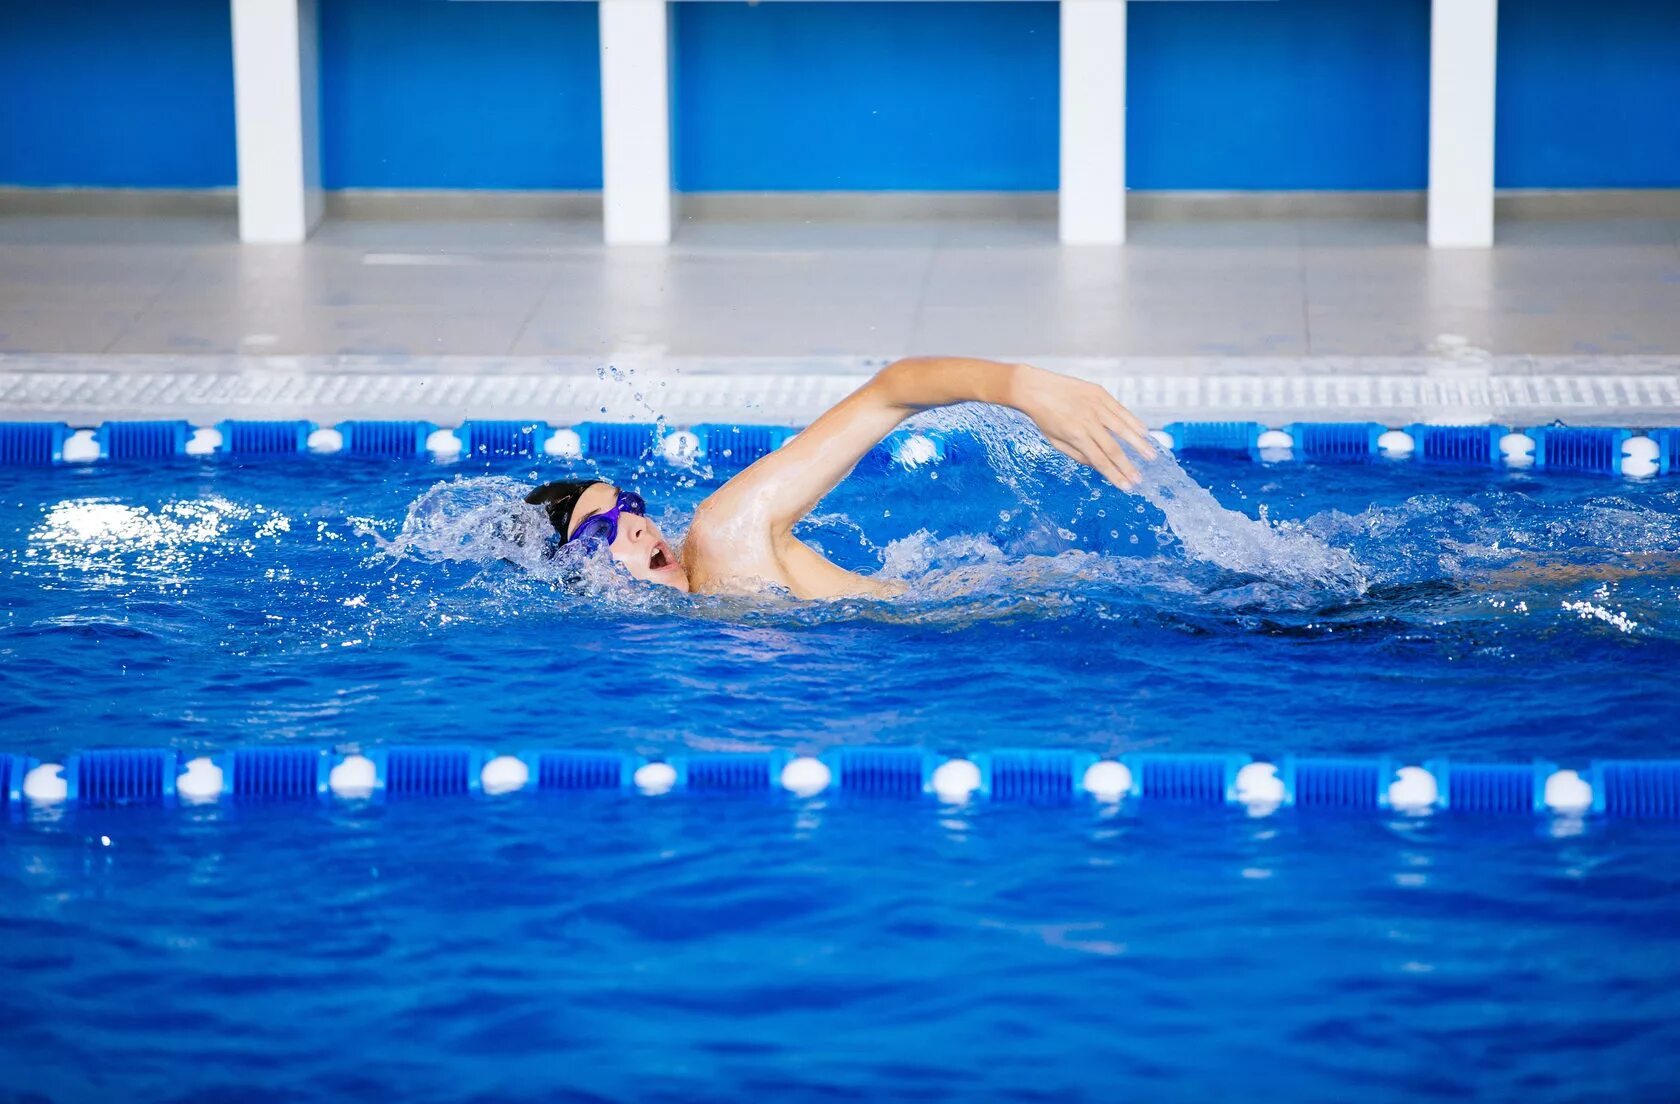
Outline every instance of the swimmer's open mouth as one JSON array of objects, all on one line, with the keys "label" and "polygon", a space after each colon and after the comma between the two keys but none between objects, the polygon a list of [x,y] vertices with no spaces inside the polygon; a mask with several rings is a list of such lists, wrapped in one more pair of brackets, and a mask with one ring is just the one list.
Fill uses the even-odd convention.
[{"label": "swimmer's open mouth", "polygon": [[665,550],[662,546],[656,548],[651,555],[649,562],[650,569],[655,570],[659,570],[671,565]]}]

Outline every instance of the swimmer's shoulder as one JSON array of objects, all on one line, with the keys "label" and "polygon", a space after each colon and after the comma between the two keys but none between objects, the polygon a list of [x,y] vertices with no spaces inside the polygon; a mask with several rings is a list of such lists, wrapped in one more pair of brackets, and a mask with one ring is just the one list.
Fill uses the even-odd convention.
[{"label": "swimmer's shoulder", "polygon": [[698,592],[738,592],[737,581],[748,578],[760,578],[782,583],[767,530],[732,510],[727,500],[720,502],[718,495],[713,495],[698,506],[683,539],[681,555],[692,588]]},{"label": "swimmer's shoulder", "polygon": [[784,589],[800,599],[828,599],[844,597],[887,598],[903,593],[902,584],[868,578],[837,566],[788,531],[777,531],[739,499],[728,496],[728,486],[699,504],[683,542],[682,558],[692,586],[696,592],[742,593],[748,590]]}]

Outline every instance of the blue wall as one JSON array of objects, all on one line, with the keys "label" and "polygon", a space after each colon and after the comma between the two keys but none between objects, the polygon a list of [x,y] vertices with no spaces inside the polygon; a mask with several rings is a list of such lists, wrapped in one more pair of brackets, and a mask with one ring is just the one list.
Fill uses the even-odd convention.
[{"label": "blue wall", "polygon": [[1026,2],[868,3],[711,3],[679,4],[675,16],[674,171],[677,188],[688,191],[751,189],[1054,189],[1058,172],[1058,11],[1055,4]]},{"label": "blue wall", "polygon": [[[1057,12],[1054,3],[684,3],[675,8],[675,176],[685,189],[1052,189],[1057,177]],[[1129,169],[1132,187],[1159,189],[1421,188],[1426,183],[1428,0],[1275,0],[1251,3],[1137,3],[1130,6]],[[598,30],[594,3],[321,0],[323,174],[328,187],[591,188],[600,186]],[[230,186],[235,180],[229,0],[0,0],[0,184],[167,187]],[[1508,0],[1501,4],[1496,174],[1503,187],[1680,187],[1680,0]]]},{"label": "blue wall", "polygon": [[443,0],[320,0],[322,178],[327,188],[593,189],[602,184],[598,15],[594,3],[450,3]]},{"label": "blue wall", "polygon": [[203,188],[233,185],[236,177],[229,0],[0,0],[0,184]]},{"label": "blue wall", "polygon": [[1128,24],[1128,184],[1141,189],[1406,189],[1425,187],[1427,173],[1430,0],[1276,0],[1270,3],[1139,3],[1130,6]]},{"label": "blue wall", "polygon": [[1500,187],[1680,187],[1680,0],[1522,0],[1500,4],[1495,174]]}]

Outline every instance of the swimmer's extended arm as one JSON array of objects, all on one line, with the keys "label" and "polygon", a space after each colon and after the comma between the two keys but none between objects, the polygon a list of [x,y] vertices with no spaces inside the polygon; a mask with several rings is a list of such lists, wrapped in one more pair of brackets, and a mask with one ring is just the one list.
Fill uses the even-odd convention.
[{"label": "swimmer's extended arm", "polygon": [[1156,453],[1143,424],[1100,386],[1030,366],[958,357],[914,357],[892,363],[776,451],[739,473],[701,506],[714,519],[766,525],[781,538],[851,471],[864,455],[905,419],[920,411],[969,400],[1014,407],[1031,417],[1054,447],[1094,469],[1123,490],[1135,485],[1139,475],[1116,436],[1147,458]]}]

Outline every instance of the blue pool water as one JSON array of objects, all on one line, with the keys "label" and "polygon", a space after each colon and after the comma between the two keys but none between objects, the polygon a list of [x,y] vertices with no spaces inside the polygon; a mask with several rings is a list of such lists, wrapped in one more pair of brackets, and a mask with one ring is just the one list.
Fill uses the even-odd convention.
[{"label": "blue pool water", "polygon": [[[380,1093],[418,1100],[804,1097],[1253,1100],[1671,1099],[1680,1068],[1680,829],[1674,822],[1160,809],[941,807],[827,796],[814,799],[538,797],[311,807],[35,811],[0,830],[0,1051],[17,1099],[334,1099]],[[911,471],[871,462],[825,502],[804,533],[844,565],[906,578],[910,594],[894,602],[697,599],[636,587],[598,563],[568,588],[501,538],[516,491],[589,465],[229,461],[0,471],[0,749],[49,758],[92,745],[482,743],[501,749],[585,743],[640,752],[914,742],[953,752],[1004,746],[1440,755],[1511,760],[1680,755],[1680,483],[1438,469],[1185,462],[1227,514],[1167,462],[1153,467],[1146,501],[1095,484],[1004,424],[947,462]],[[627,465],[603,473],[639,488],[670,531],[722,475]]]}]

